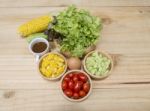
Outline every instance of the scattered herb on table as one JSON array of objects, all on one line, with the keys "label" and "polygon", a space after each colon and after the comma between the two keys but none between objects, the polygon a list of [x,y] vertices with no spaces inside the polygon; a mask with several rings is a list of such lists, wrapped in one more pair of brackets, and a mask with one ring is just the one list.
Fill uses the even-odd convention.
[{"label": "scattered herb on table", "polygon": [[95,44],[98,39],[100,32],[101,26],[101,22],[99,18],[94,16],[91,16],[90,13],[84,10],[79,10],[74,6],[70,6],[69,8],[61,12],[60,13],[56,18],[57,18],[57,22],[54,26],[53,24],[53,29],[63,35],[63,40],[61,43],[61,50],[65,52],[66,51],[67,51],[71,52],[72,56],[81,57],[82,57],[83,54],[86,48],[94,44]]}]

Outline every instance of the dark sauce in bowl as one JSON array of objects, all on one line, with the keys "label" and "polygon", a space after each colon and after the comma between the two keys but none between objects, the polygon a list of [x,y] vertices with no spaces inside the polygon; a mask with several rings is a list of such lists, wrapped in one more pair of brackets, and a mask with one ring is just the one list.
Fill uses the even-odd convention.
[{"label": "dark sauce in bowl", "polygon": [[47,46],[47,44],[43,42],[37,42],[39,43],[35,43],[32,47],[32,51],[36,53],[40,53],[46,50]]}]

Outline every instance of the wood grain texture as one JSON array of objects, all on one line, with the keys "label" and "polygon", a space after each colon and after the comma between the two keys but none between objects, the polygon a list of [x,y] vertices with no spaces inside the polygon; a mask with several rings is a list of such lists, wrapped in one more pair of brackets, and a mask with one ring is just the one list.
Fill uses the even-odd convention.
[{"label": "wood grain texture", "polygon": [[[80,1],[71,0],[71,3],[77,3],[78,7],[89,10],[92,14],[101,18],[103,23],[103,28],[100,41],[97,45],[97,49],[106,51],[111,54],[115,62],[115,68],[110,77],[104,80],[100,81],[93,81],[93,91],[89,98],[83,102],[77,103],[73,103],[66,100],[62,96],[59,91],[59,81],[54,82],[46,81],[37,73],[36,64],[33,56],[29,53],[28,49],[28,45],[26,41],[17,34],[17,27],[21,24],[33,18],[50,13],[52,14],[56,14],[70,4],[67,0],[58,2],[59,1],[45,1],[47,0],[39,1],[40,0],[34,1],[26,0],[22,0],[22,3],[18,0],[0,0],[0,62],[0,111],[62,111],[109,111],[149,111],[150,109],[150,37],[150,13],[149,0],[121,0],[116,2],[113,0],[96,0]],[[111,7],[116,6],[118,7]]]},{"label": "wood grain texture", "polygon": [[119,110],[128,111],[139,111],[143,110],[144,111],[148,111],[150,110],[149,103],[150,102],[149,97],[150,91],[147,87],[147,89],[143,88],[138,88],[136,89],[121,89],[123,90],[117,89],[94,89],[92,93],[87,100],[79,103],[71,103],[64,99],[58,90],[15,90],[17,91],[11,90],[4,90],[0,92],[1,96],[2,95],[0,103],[3,104],[0,108],[1,108],[1,111],[21,111],[19,110],[26,111],[52,111],[71,111],[69,110],[77,111],[75,110],[82,111],[87,111],[92,110],[97,111],[101,110],[108,111],[112,110],[113,111]]},{"label": "wood grain texture", "polygon": [[101,6],[150,6],[150,1],[148,0],[41,0],[43,1],[39,0],[0,0],[0,7],[37,7],[50,6],[54,7],[55,6],[59,7],[71,5],[73,4],[79,6],[91,6],[89,7],[94,6],[94,7]]}]

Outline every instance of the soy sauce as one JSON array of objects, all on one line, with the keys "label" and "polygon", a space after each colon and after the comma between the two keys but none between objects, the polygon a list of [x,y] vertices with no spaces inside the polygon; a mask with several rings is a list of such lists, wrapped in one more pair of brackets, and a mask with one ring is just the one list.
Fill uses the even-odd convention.
[{"label": "soy sauce", "polygon": [[38,53],[40,53],[46,50],[47,46],[48,45],[43,42],[37,42],[39,43],[35,43],[32,48],[33,52]]}]

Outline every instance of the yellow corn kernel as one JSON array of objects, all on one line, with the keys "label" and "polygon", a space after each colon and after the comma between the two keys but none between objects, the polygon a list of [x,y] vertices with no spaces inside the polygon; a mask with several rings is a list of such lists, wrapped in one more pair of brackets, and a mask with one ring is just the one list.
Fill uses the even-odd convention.
[{"label": "yellow corn kernel", "polygon": [[58,61],[63,62],[64,62],[64,59],[62,58],[58,58]]},{"label": "yellow corn kernel", "polygon": [[40,68],[40,70],[44,76],[46,73],[46,69],[44,68]]},{"label": "yellow corn kernel", "polygon": [[53,78],[56,77],[53,73],[51,77]]},{"label": "yellow corn kernel", "polygon": [[64,71],[64,68],[62,67],[58,69],[57,73],[60,74]]},{"label": "yellow corn kernel", "polygon": [[53,76],[52,75],[52,73],[48,71],[46,71],[46,75],[44,76],[49,77]]},{"label": "yellow corn kernel", "polygon": [[57,74],[56,72],[55,77],[57,77],[61,74]]},{"label": "yellow corn kernel", "polygon": [[45,67],[46,66],[45,62],[42,62],[41,65],[41,67]]},{"label": "yellow corn kernel", "polygon": [[53,59],[54,55],[53,54],[49,54],[47,57],[48,61],[49,60]]},{"label": "yellow corn kernel", "polygon": [[44,75],[47,77],[57,77],[58,76],[64,71],[65,67],[66,66],[63,58],[56,54],[49,54],[49,55],[43,58],[40,68],[42,71],[41,71],[43,74]]},{"label": "yellow corn kernel", "polygon": [[31,34],[43,31],[47,29],[49,24],[53,19],[53,17],[48,15],[44,15],[46,16],[42,16],[34,19],[22,25],[18,28],[18,30],[22,37],[23,36],[25,37]]}]

